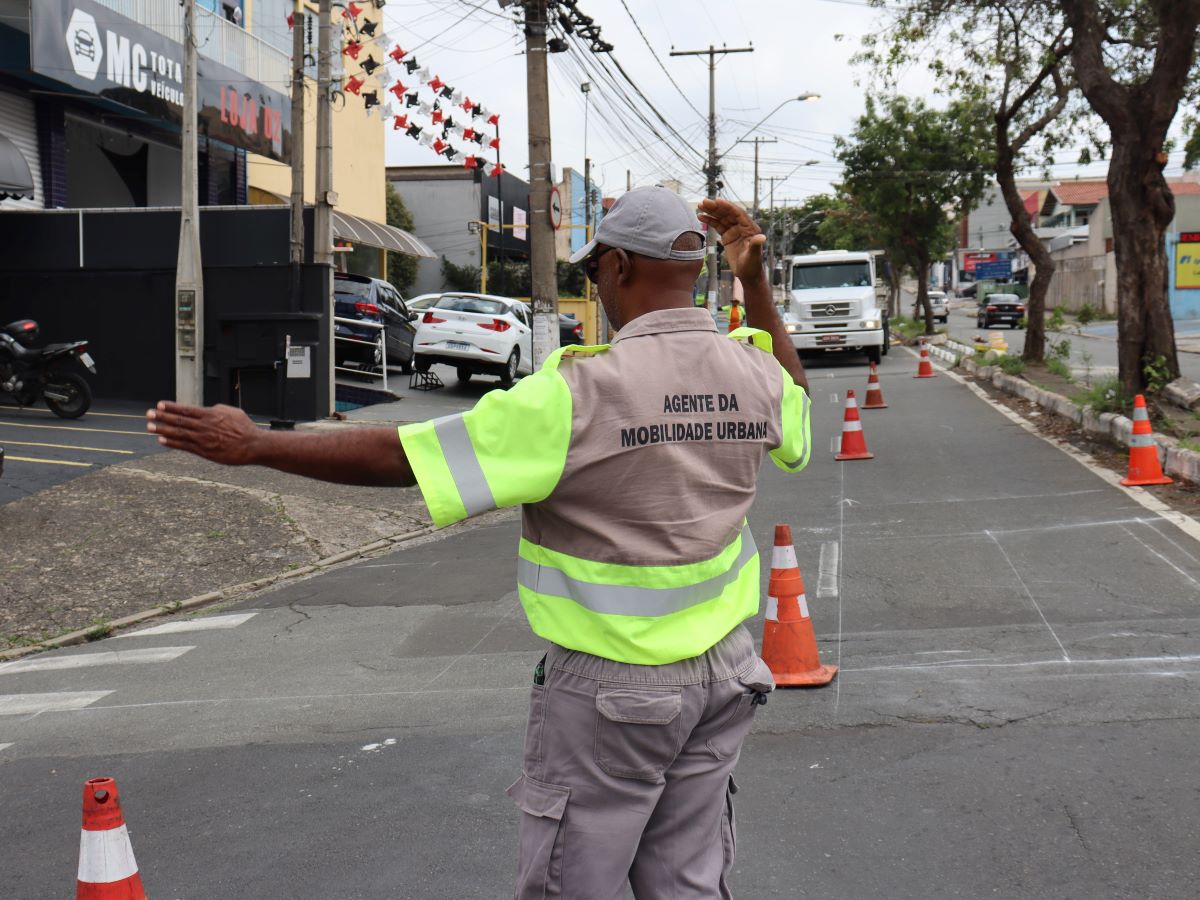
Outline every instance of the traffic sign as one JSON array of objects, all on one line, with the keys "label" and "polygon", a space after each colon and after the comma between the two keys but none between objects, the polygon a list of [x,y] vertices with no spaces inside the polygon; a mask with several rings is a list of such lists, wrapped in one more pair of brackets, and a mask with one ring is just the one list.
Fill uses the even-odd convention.
[{"label": "traffic sign", "polygon": [[563,216],[561,196],[557,187],[552,187],[550,198],[550,206],[549,213],[552,226],[555,230],[561,229]]}]

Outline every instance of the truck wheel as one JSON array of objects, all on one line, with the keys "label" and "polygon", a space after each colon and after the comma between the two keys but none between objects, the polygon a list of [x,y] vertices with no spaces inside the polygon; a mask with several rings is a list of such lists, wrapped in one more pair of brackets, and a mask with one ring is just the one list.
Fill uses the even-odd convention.
[{"label": "truck wheel", "polygon": [[881,347],[866,347],[866,354],[868,362],[877,365],[881,364],[881,355],[882,357]]}]

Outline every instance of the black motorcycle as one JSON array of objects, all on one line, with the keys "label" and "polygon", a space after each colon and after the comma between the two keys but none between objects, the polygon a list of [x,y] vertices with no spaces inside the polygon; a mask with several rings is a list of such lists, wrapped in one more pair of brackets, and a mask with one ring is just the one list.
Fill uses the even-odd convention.
[{"label": "black motorcycle", "polygon": [[32,319],[14,321],[0,329],[0,392],[11,394],[20,406],[32,406],[42,397],[51,411],[63,418],[78,418],[88,411],[92,402],[92,392],[86,380],[74,368],[75,362],[94,374],[96,370],[95,363],[87,351],[88,343],[84,341],[50,344],[40,348],[34,346],[39,334],[38,324]]}]

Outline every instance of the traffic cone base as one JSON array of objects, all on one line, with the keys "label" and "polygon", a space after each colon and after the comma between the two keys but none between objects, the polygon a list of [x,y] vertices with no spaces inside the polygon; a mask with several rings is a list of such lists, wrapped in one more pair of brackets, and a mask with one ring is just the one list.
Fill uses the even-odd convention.
[{"label": "traffic cone base", "polygon": [[797,564],[789,526],[777,524],[762,643],[762,657],[768,666],[777,685],[783,687],[816,687],[828,684],[836,674],[837,666],[822,665],[805,596],[802,578]]},{"label": "traffic cone base", "polygon": [[871,363],[866,396],[862,409],[872,409],[887,408],[888,406],[883,397],[876,367],[874,363]]},{"label": "traffic cone base", "polygon": [[1146,406],[1144,396],[1140,394],[1135,397],[1132,435],[1130,441],[1130,452],[1127,477],[1121,480],[1121,484],[1127,486],[1141,486],[1171,484],[1175,482],[1163,473]]}]

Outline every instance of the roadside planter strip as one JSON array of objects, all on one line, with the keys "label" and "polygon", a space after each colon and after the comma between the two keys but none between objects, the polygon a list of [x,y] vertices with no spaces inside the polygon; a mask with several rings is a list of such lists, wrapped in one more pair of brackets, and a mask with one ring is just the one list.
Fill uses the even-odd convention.
[{"label": "roadside planter strip", "polygon": [[[930,354],[951,365],[960,364],[965,371],[979,378],[988,380],[1000,391],[1029,401],[1046,411],[1070,421],[1086,433],[1103,437],[1125,448],[1129,447],[1133,424],[1131,418],[1115,413],[1096,413],[1089,408],[1081,408],[1065,396],[1043,389],[1023,379],[1006,374],[996,366],[979,365],[974,359],[975,349],[952,340],[945,340],[940,346],[930,344]],[[1200,485],[1200,453],[1181,447],[1175,438],[1155,432],[1153,436],[1164,472],[1192,484]]]}]

